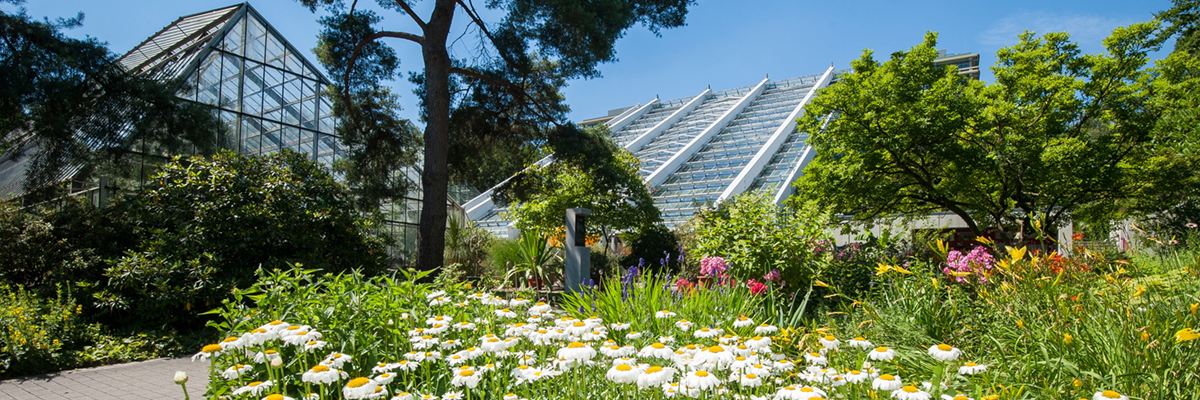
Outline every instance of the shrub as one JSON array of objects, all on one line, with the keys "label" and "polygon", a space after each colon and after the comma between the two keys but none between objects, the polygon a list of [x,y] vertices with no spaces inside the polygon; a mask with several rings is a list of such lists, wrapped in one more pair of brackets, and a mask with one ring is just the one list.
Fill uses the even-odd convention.
[{"label": "shrub", "polygon": [[743,279],[759,278],[773,270],[781,271],[783,281],[797,288],[806,288],[820,271],[820,259],[812,253],[820,241],[826,239],[825,226],[828,217],[812,203],[790,203],[782,208],[778,207],[767,193],[760,191],[740,195],[720,204],[717,208],[701,212],[697,217],[699,221],[696,228],[696,249],[687,249],[694,259],[710,256],[723,256],[729,264],[728,274]]},{"label": "shrub", "polygon": [[140,241],[106,270],[107,285],[96,295],[99,306],[119,323],[144,323],[152,326],[196,322],[195,311],[215,307],[234,287],[250,285],[257,267],[272,268],[294,263],[334,272],[358,268],[370,276],[386,269],[385,241],[371,230],[372,221],[360,217],[345,186],[336,181],[326,168],[298,153],[286,151],[264,156],[248,157],[225,151],[210,158],[177,158],[162,167],[143,190],[122,200],[117,211],[124,220],[136,221],[132,232]]},{"label": "shrub", "polygon": [[42,299],[27,291],[23,286],[0,283],[0,376],[17,376],[52,371],[63,365],[69,365],[73,355],[69,346],[84,338],[87,326],[81,321],[82,308],[75,303],[68,290],[59,290],[55,298]]},{"label": "shrub", "polygon": [[628,267],[641,265],[642,269],[648,271],[652,270],[659,273],[677,273],[682,269],[681,248],[678,238],[670,229],[660,224],[644,226],[637,230],[625,234],[624,239],[630,249],[630,253],[621,262],[622,266]]}]

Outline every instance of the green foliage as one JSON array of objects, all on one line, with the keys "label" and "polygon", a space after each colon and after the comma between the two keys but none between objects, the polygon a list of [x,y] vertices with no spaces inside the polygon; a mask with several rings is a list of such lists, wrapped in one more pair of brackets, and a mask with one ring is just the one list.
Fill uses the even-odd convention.
[{"label": "green foliage", "polygon": [[450,222],[446,231],[445,265],[460,264],[467,274],[475,276],[482,276],[488,273],[486,266],[486,259],[495,237],[485,229],[474,226],[474,222],[469,220],[463,214],[455,213],[450,216]]},{"label": "green foliage", "polygon": [[205,152],[215,147],[215,136],[225,128],[207,107],[178,99],[175,94],[181,87],[184,79],[163,82],[156,77],[131,74],[117,66],[116,58],[97,38],[77,39],[69,38],[61,31],[81,26],[83,15],[55,21],[33,19],[21,7],[16,13],[0,12],[0,94],[0,159],[11,161],[27,157],[24,187],[29,193],[59,182],[68,166],[85,165],[92,167],[104,162],[121,164],[129,143],[145,143],[147,152],[177,154],[186,149]]},{"label": "green foliage", "polygon": [[[577,293],[565,293],[562,300],[564,311],[577,318],[583,319],[598,315],[606,321],[620,321],[630,324],[633,331],[669,331],[677,320],[685,319],[696,324],[695,330],[703,327],[720,328],[733,332],[732,324],[740,315],[760,321],[764,311],[759,306],[764,297],[751,295],[745,285],[726,283],[705,288],[693,286],[672,289],[671,276],[643,273],[636,276],[608,276],[601,284]],[[661,310],[668,310],[678,315],[670,319],[656,318],[655,313]]]},{"label": "green foliage", "polygon": [[1163,21],[1166,26],[1160,34],[1161,40],[1176,39],[1173,52],[1186,54],[1195,57],[1200,51],[1200,1],[1194,0],[1174,0],[1172,8],[1162,12],[1155,14],[1156,19]]},{"label": "green foliage", "polygon": [[40,373],[71,365],[73,354],[69,351],[70,346],[83,339],[88,327],[81,319],[82,308],[76,304],[69,291],[60,289],[54,298],[40,298],[19,285],[13,286],[0,281],[0,376],[16,376]]},{"label": "green foliage", "polygon": [[693,259],[714,256],[724,257],[729,265],[728,274],[743,279],[759,279],[772,270],[780,270],[783,279],[793,288],[804,288],[820,275],[821,261],[813,252],[818,242],[826,239],[825,225],[829,217],[813,203],[792,202],[782,207],[776,205],[769,194],[760,191],[742,194],[720,204],[717,208],[703,211],[696,218],[700,220],[696,227],[697,242],[695,249],[687,249]]},{"label": "green foliage", "polygon": [[680,260],[682,247],[675,233],[665,226],[660,224],[642,226],[636,230],[628,232],[622,235],[625,243],[631,252],[622,259],[621,265],[628,267],[641,265],[643,271],[655,271],[659,273],[676,273],[683,269]]},{"label": "green foliage", "polygon": [[501,287],[513,284],[524,289],[531,283],[548,286],[562,275],[563,261],[558,249],[550,244],[548,236],[533,230],[522,231],[518,240],[499,244],[495,250],[497,254],[493,263],[497,263],[502,260],[505,262],[505,274],[501,281]]},{"label": "green foliage", "polygon": [[143,191],[122,200],[120,217],[137,223],[131,232],[140,242],[113,263],[105,273],[107,281],[96,295],[98,306],[113,318],[151,324],[196,323],[195,310],[208,309],[223,299],[232,288],[251,284],[255,268],[277,268],[294,262],[329,271],[342,271],[358,267],[368,274],[378,274],[387,266],[383,240],[369,233],[371,221],[360,218],[345,187],[335,181],[327,170],[297,153],[287,151],[259,157],[247,157],[224,151],[211,158],[179,158],[163,167]]},{"label": "green foliage", "polygon": [[519,229],[538,229],[552,231],[563,226],[565,210],[571,208],[587,208],[593,212],[588,221],[589,229],[606,237],[613,231],[634,229],[660,222],[660,215],[639,172],[640,162],[633,154],[621,148],[609,137],[606,129],[592,129],[570,140],[571,145],[562,145],[576,150],[571,154],[555,154],[555,161],[545,166],[533,165],[515,176],[504,186],[497,189],[498,204],[508,204],[507,217],[515,223]]},{"label": "green foliage", "polygon": [[[1145,158],[1152,147],[1153,110],[1145,107],[1155,92],[1146,89],[1156,74],[1145,67],[1148,53],[1157,49],[1154,24],[1145,23],[1117,29],[1105,42],[1107,54],[1084,55],[1065,33],[1023,34],[1018,44],[999,50],[994,83],[988,84],[957,75],[954,68],[934,67],[936,35],[930,32],[923,43],[880,64],[869,51],[852,64],[855,69],[812,101],[798,128],[812,133],[809,140],[818,153],[797,183],[798,197],[815,199],[860,221],[893,214],[948,210],[962,217],[976,234],[986,229],[1030,231],[1035,219],[1042,226],[1058,226],[1068,215],[1088,205],[1110,205],[1131,197],[1144,176]],[[830,114],[837,112],[826,129],[820,129]]]}]

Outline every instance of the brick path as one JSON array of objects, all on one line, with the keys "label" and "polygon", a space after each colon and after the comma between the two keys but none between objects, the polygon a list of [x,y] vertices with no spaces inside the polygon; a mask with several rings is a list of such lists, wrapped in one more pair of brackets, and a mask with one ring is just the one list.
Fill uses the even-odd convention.
[{"label": "brick path", "polygon": [[208,379],[208,362],[202,361],[191,362],[190,358],[167,358],[154,360],[59,372],[50,374],[0,380],[0,400],[63,400],[94,399],[101,400],[184,399],[183,393],[180,387],[173,382],[175,371],[185,371],[189,377],[187,388],[191,399],[202,400]]}]

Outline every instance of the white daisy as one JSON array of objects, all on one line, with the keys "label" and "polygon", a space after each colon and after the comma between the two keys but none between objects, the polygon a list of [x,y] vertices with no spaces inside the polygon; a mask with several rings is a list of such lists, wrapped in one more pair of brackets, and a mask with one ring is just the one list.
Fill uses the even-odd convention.
[{"label": "white daisy", "polygon": [[655,317],[658,319],[665,319],[672,318],[677,315],[675,313],[668,310],[660,310],[655,313]]},{"label": "white daisy", "polygon": [[629,329],[632,325],[625,323],[613,323],[608,326],[614,331],[621,331]]},{"label": "white daisy", "polygon": [[315,350],[323,349],[328,343],[324,341],[315,340],[304,343],[303,348],[304,351],[307,352]]},{"label": "white daisy", "polygon": [[557,355],[561,358],[574,361],[575,360],[588,360],[592,358],[596,355],[596,351],[586,344],[579,342],[572,342],[565,347],[558,350]]},{"label": "white daisy", "polygon": [[900,377],[887,374],[883,374],[872,381],[872,389],[884,391],[892,391],[900,389],[903,385]]},{"label": "white daisy", "polygon": [[470,368],[466,369],[460,369],[456,371],[454,376],[451,381],[451,384],[457,387],[466,386],[473,389],[477,386],[483,375]]},{"label": "white daisy", "polygon": [[849,346],[864,350],[870,349],[875,346],[871,342],[860,336],[852,339],[847,342]]},{"label": "white daisy", "polygon": [[878,347],[873,350],[867,354],[867,358],[871,360],[878,361],[885,361],[892,360],[895,356],[895,350],[885,347]]},{"label": "white daisy", "polygon": [[638,357],[653,357],[668,360],[672,359],[674,355],[674,350],[660,342],[656,342],[641,349],[638,353]]},{"label": "white daisy", "polygon": [[706,390],[720,385],[720,379],[715,375],[706,371],[700,370],[688,373],[681,381],[681,385],[690,388],[694,388],[702,390]]},{"label": "white daisy", "polygon": [[952,361],[960,357],[962,353],[960,349],[954,347],[947,344],[938,344],[940,345],[931,346],[928,351],[928,354],[939,361]]},{"label": "white daisy", "polygon": [[253,370],[253,366],[249,365],[237,364],[221,372],[221,376],[226,379],[231,380],[235,380],[249,372]]},{"label": "white daisy", "polygon": [[641,332],[635,331],[631,331],[631,332],[625,335],[625,338],[629,340],[636,340],[641,339],[643,335]]},{"label": "white daisy", "polygon": [[641,374],[641,370],[635,366],[624,364],[616,364],[609,369],[606,374],[607,379],[616,383],[635,383]]},{"label": "white daisy", "polygon": [[855,384],[863,382],[869,378],[870,376],[866,373],[860,370],[852,370],[846,373],[845,378],[847,382]]},{"label": "white daisy", "polygon": [[824,356],[819,353],[806,353],[804,356],[805,360],[811,364],[815,365],[819,365],[823,366],[828,365],[828,359]]},{"label": "white daisy", "polygon": [[943,400],[975,400],[961,393],[957,393],[957,394],[953,396],[947,395],[942,395],[941,398]]},{"label": "white daisy", "polygon": [[1115,391],[1109,390],[1104,390],[1106,391],[1096,392],[1093,397],[1093,400],[1128,400],[1128,397],[1119,393]]},{"label": "white daisy", "polygon": [[392,382],[396,378],[396,374],[390,372],[386,372],[376,376],[370,379],[375,381],[381,385],[386,385]]},{"label": "white daisy", "polygon": [[745,316],[739,316],[733,324],[733,328],[742,328],[752,326],[756,323],[753,320]]},{"label": "white daisy", "polygon": [[901,400],[928,400],[932,397],[930,393],[923,391],[912,385],[908,385],[892,392],[891,397]]},{"label": "white daisy", "polygon": [[752,373],[748,373],[740,376],[738,381],[741,386],[746,387],[757,387],[762,385],[762,378],[757,375]]},{"label": "white daisy", "polygon": [[301,379],[304,382],[319,384],[331,384],[341,379],[348,379],[348,374],[337,369],[330,368],[324,365],[317,365],[302,374]]},{"label": "white daisy", "polygon": [[841,342],[833,336],[829,335],[825,335],[819,339],[820,344],[827,349],[837,349]]},{"label": "white daisy", "polygon": [[758,326],[753,330],[756,335],[768,335],[777,332],[778,328],[774,326],[765,323]]},{"label": "white daisy", "polygon": [[638,388],[643,389],[660,386],[673,379],[676,372],[674,368],[669,367],[651,366],[641,371],[641,373],[637,379]]},{"label": "white daisy", "polygon": [[681,319],[675,323],[676,327],[681,330],[686,331],[690,330],[691,328],[694,324],[691,322],[685,319]]},{"label": "white daisy", "polygon": [[332,368],[341,368],[344,364],[352,359],[352,357],[346,354],[335,352],[327,356],[324,361],[328,363]]},{"label": "white daisy", "polygon": [[234,390],[231,394],[235,397],[245,394],[249,394],[251,396],[258,396],[268,389],[273,385],[272,381],[256,381],[248,383],[247,385]]},{"label": "white daisy", "polygon": [[973,362],[968,362],[962,366],[958,370],[960,374],[965,375],[972,375],[984,372],[988,369],[986,365],[980,365]]},{"label": "white daisy", "polygon": [[[210,344],[203,347],[200,352],[199,352],[192,357],[193,362],[198,358],[202,360],[202,361],[206,361],[215,356],[222,354],[224,350],[223,346],[219,344]],[[236,337],[233,338],[236,340]]]},{"label": "white daisy", "polygon": [[390,400],[414,400],[414,394],[407,392],[402,392],[395,394]]},{"label": "white daisy", "polygon": [[719,328],[712,329],[707,327],[704,327],[693,332],[693,335],[698,338],[711,338],[719,336],[721,333],[721,329]]},{"label": "white daisy", "polygon": [[498,317],[505,318],[517,318],[517,314],[506,307],[502,309],[496,310],[494,312]]},{"label": "white daisy", "polygon": [[512,307],[521,307],[526,305],[531,301],[529,300],[524,298],[518,297],[510,300],[509,301],[509,306]]}]

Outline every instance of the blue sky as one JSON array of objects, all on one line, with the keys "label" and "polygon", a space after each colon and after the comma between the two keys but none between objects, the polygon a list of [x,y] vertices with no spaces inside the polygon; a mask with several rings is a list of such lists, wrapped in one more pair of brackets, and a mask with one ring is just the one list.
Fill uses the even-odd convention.
[{"label": "blue sky", "polygon": [[[619,62],[600,66],[603,78],[573,81],[565,91],[574,121],[607,114],[607,110],[649,101],[658,95],[664,100],[699,94],[709,84],[715,91],[757,83],[766,75],[779,79],[821,73],[831,64],[844,69],[866,49],[875,50],[878,60],[919,43],[926,31],[939,31],[939,47],[951,53],[980,52],[983,66],[992,66],[997,49],[1014,44],[1021,31],[1069,31],[1086,52],[1102,52],[1102,40],[1115,27],[1152,19],[1152,13],[1170,8],[1170,0],[1108,1],[866,1],[848,0],[835,2],[743,0],[700,0],[690,10],[685,27],[662,31],[661,38],[638,26],[617,43]],[[74,37],[93,36],[105,41],[115,53],[124,53],[178,17],[232,4],[232,0],[35,0],[24,5],[33,17],[70,17],[81,11],[86,14],[83,27],[67,32]],[[317,17],[294,0],[255,0],[250,3],[299,50],[313,49],[319,29]],[[394,41],[405,70],[420,70],[420,51],[410,42]],[[415,27],[408,18],[384,9],[383,29],[414,31]],[[396,85],[407,108],[401,114],[416,119],[415,100],[406,81]],[[431,0],[420,3],[418,10],[428,9]],[[0,8],[10,12],[15,8],[5,4]],[[984,71],[983,80],[991,79],[990,71]]]}]

